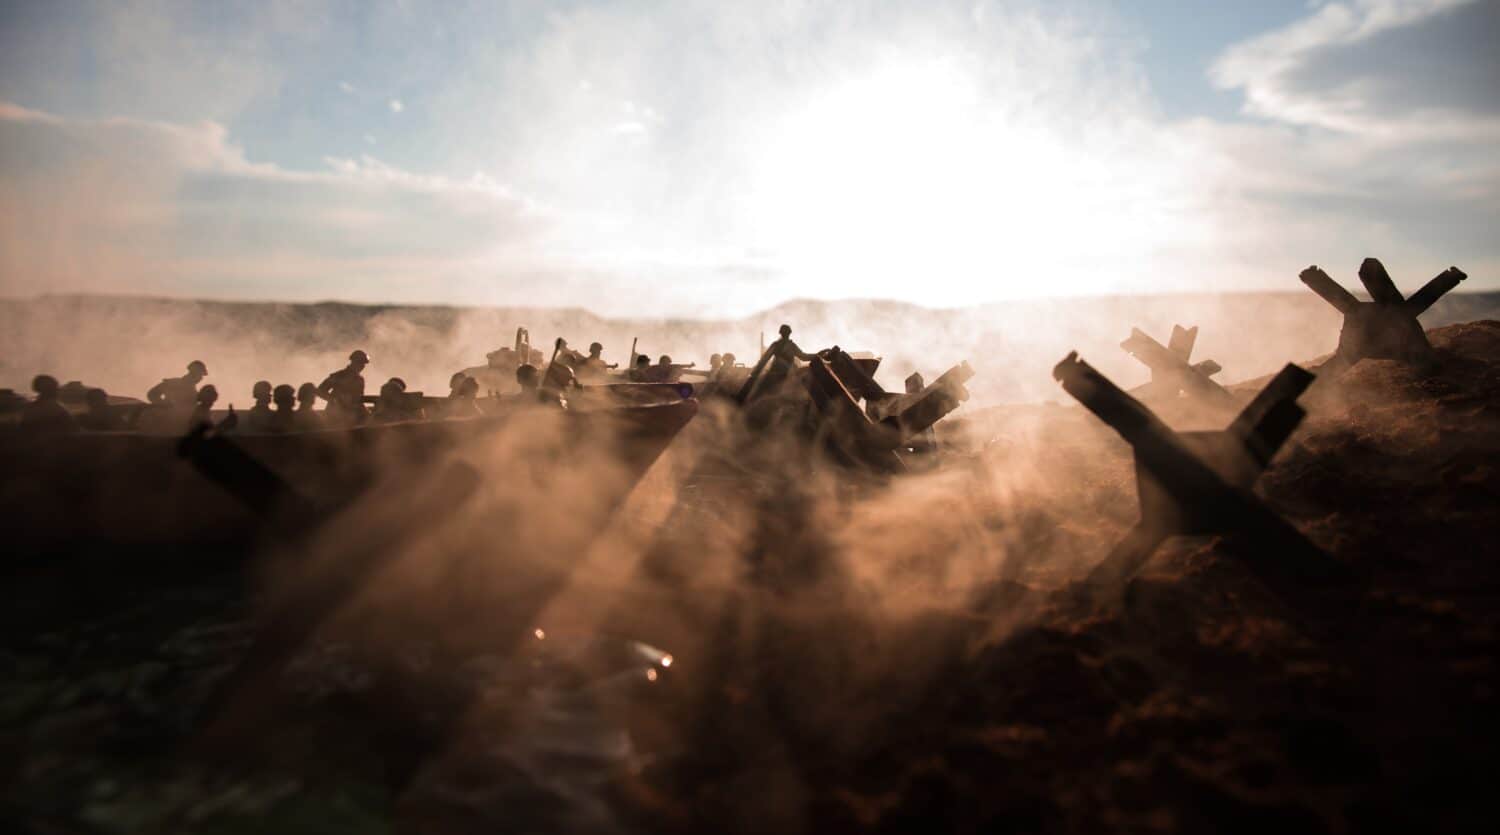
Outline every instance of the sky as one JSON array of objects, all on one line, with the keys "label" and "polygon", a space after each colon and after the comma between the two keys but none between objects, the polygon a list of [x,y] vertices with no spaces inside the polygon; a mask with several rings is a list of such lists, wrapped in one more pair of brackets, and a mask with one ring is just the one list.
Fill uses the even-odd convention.
[{"label": "sky", "polygon": [[1409,292],[1453,263],[1471,274],[1465,290],[1500,286],[1500,0],[1265,0],[1253,3],[1136,0],[806,2],[273,0],[251,4],[173,0],[0,0],[0,296],[93,292],[216,298],[583,307],[603,315],[738,316],[795,298],[890,298],[943,308],[1037,296],[1297,289],[1297,271],[1314,262],[1352,286],[1362,257],[1378,256]]}]

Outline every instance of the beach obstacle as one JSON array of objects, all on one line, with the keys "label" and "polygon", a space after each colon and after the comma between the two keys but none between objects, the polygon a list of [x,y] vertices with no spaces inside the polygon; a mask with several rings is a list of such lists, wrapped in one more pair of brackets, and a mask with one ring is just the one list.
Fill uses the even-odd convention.
[{"label": "beach obstacle", "polygon": [[1232,406],[1234,401],[1230,392],[1211,378],[1223,368],[1212,359],[1194,363],[1190,361],[1198,332],[1198,327],[1186,328],[1174,324],[1169,344],[1164,346],[1138,328],[1132,328],[1130,337],[1120,343],[1120,347],[1150,369],[1151,381],[1132,392],[1143,400],[1164,401],[1184,397],[1209,405],[1221,407]]},{"label": "beach obstacle", "polygon": [[1068,393],[1120,434],[1134,449],[1141,519],[1089,576],[1090,584],[1108,586],[1123,584],[1136,574],[1164,541],[1175,536],[1229,536],[1250,547],[1235,550],[1250,571],[1270,585],[1331,579],[1341,573],[1341,567],[1253,494],[1252,486],[1306,414],[1295,400],[1314,380],[1313,374],[1288,363],[1223,431],[1175,432],[1142,404],[1071,352],[1052,372]]},{"label": "beach obstacle", "polygon": [[1468,277],[1463,271],[1451,266],[1409,297],[1404,297],[1378,259],[1366,257],[1359,269],[1359,278],[1371,297],[1371,301],[1361,301],[1316,265],[1304,269],[1299,276],[1302,282],[1344,316],[1335,359],[1320,371],[1338,373],[1362,359],[1385,359],[1424,364],[1434,361],[1433,350],[1417,318],[1440,298]]}]

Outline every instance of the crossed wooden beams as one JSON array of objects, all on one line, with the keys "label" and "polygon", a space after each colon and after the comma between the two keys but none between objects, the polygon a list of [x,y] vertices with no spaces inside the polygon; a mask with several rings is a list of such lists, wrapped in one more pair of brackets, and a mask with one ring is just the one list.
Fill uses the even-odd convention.
[{"label": "crossed wooden beams", "polygon": [[1365,258],[1357,274],[1372,299],[1368,302],[1360,301],[1315,264],[1300,272],[1300,280],[1344,316],[1333,371],[1341,370],[1364,358],[1390,359],[1422,363],[1430,362],[1433,358],[1432,349],[1417,318],[1442,296],[1468,277],[1456,267],[1450,267],[1406,299],[1397,289],[1381,262],[1374,258]]},{"label": "crossed wooden beams", "polygon": [[1339,573],[1341,567],[1253,495],[1251,487],[1306,413],[1295,401],[1314,379],[1313,375],[1289,363],[1223,431],[1175,433],[1145,406],[1077,357],[1075,351],[1056,366],[1053,373],[1065,390],[1117,431],[1135,450],[1141,519],[1088,578],[1095,585],[1123,584],[1144,565],[1160,544],[1172,536],[1233,535],[1252,547],[1242,555],[1246,566],[1269,584],[1329,578]]},{"label": "crossed wooden beams", "polygon": [[866,364],[836,346],[811,360],[805,386],[819,415],[825,442],[840,456],[880,471],[898,471],[905,468],[897,451],[928,445],[931,427],[965,401],[970,396],[964,384],[975,374],[967,362],[954,366],[929,385],[921,386],[921,377],[908,381],[906,394],[887,393],[872,377]]},{"label": "crossed wooden beams", "polygon": [[1151,369],[1151,382],[1136,389],[1134,393],[1145,400],[1170,400],[1182,395],[1216,406],[1229,406],[1233,404],[1233,396],[1222,386],[1211,378],[1223,368],[1212,359],[1190,364],[1190,360],[1199,327],[1185,328],[1174,324],[1169,344],[1164,346],[1138,328],[1132,328],[1130,337],[1120,343],[1121,348]]}]

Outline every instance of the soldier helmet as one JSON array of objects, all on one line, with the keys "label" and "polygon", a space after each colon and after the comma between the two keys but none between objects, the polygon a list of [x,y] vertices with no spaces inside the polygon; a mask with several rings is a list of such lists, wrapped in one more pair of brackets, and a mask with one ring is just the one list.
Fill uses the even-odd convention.
[{"label": "soldier helmet", "polygon": [[592,342],[589,347],[590,354],[597,354],[601,353],[603,347],[601,343],[597,342]]},{"label": "soldier helmet", "polygon": [[34,377],[32,383],[32,389],[38,396],[54,396],[57,394],[59,387],[58,381],[53,376],[42,374]]},{"label": "soldier helmet", "polygon": [[469,377],[464,372],[460,371],[461,372],[455,372],[450,378],[450,389],[457,389],[462,382]]},{"label": "soldier helmet", "polygon": [[293,403],[296,391],[290,384],[282,384],[276,386],[273,392],[273,401],[280,403]]},{"label": "soldier helmet", "polygon": [[349,356],[350,363],[355,363],[370,364],[370,358],[366,352],[362,350],[354,350]]},{"label": "soldier helmet", "polygon": [[785,337],[789,336],[793,332],[790,326],[786,324],[782,324],[779,328],[779,332],[781,336]]},{"label": "soldier helmet", "polygon": [[270,382],[265,380],[261,380],[256,382],[253,386],[252,392],[252,396],[258,398],[263,396],[270,397],[272,393],[272,386]]},{"label": "soldier helmet", "polygon": [[192,360],[187,366],[187,371],[191,373],[195,372],[201,375],[207,375],[208,373],[205,363],[200,360]]},{"label": "soldier helmet", "polygon": [[197,394],[197,401],[201,404],[211,404],[217,401],[218,395],[215,385],[210,384],[202,387]]}]

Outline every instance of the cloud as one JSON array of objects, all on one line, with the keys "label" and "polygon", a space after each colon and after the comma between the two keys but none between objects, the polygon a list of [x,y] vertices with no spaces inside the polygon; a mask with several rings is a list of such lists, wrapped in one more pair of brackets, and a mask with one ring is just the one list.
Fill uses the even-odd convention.
[{"label": "cloud", "polygon": [[1252,39],[1228,50],[1214,65],[1210,76],[1219,87],[1244,91],[1246,112],[1265,118],[1396,141],[1452,139],[1493,141],[1500,136],[1500,99],[1494,94],[1500,83],[1500,52],[1494,45],[1500,34],[1500,3],[1469,0],[1364,0],[1353,3],[1329,3],[1289,26]]},{"label": "cloud", "polygon": [[[0,128],[48,133],[27,152],[0,146],[0,187],[29,182],[24,197],[6,193],[5,289],[42,286],[33,275],[67,276],[68,283],[181,293],[586,304],[604,312],[736,313],[797,297],[883,296],[949,306],[1025,295],[1289,287],[1306,263],[1355,264],[1365,255],[1380,255],[1395,271],[1430,274],[1452,262],[1471,270],[1480,288],[1498,253],[1490,232],[1500,219],[1500,164],[1493,153],[1495,4],[1408,1],[1317,4],[1295,23],[1229,48],[1211,67],[1214,84],[1245,95],[1247,119],[1165,118],[1143,73],[1137,31],[1094,2],[874,2],[711,5],[679,0],[538,7],[482,3],[433,14],[396,6],[253,12],[200,34],[204,19],[152,0],[128,36],[88,29],[112,56],[124,39],[156,52],[183,38],[184,67],[170,73],[155,60],[110,59],[122,82],[69,82],[110,95],[87,108],[45,107]],[[52,141],[74,154],[50,166],[51,190],[25,171]],[[53,52],[88,51],[81,36],[37,38]],[[420,108],[371,91],[423,90]],[[0,36],[40,63],[44,57],[23,38]],[[201,66],[221,46],[226,69]],[[23,205],[40,206],[55,222],[32,219]],[[0,49],[0,70],[22,63]],[[61,268],[69,234],[81,240]],[[28,90],[47,89],[33,66]],[[254,50],[224,43],[238,33]]]},{"label": "cloud", "polygon": [[369,294],[404,298],[430,296],[426,282],[496,280],[508,267],[530,269],[531,248],[545,245],[546,211],[485,176],[459,180],[407,172],[372,157],[328,159],[325,171],[295,171],[248,160],[217,122],[185,124],[125,119],[79,121],[0,102],[0,271],[7,293],[71,290],[98,290],[242,297],[302,298]]}]

